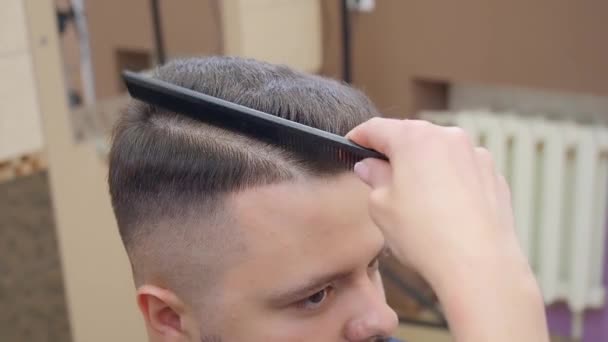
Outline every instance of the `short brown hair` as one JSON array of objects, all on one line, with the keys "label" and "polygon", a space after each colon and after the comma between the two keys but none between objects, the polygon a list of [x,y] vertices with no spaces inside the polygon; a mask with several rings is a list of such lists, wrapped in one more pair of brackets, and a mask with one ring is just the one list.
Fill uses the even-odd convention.
[{"label": "short brown hair", "polygon": [[[342,171],[321,169],[311,161],[301,160],[288,151],[253,139],[212,127],[157,107],[133,100],[115,128],[110,158],[109,185],[113,207],[123,241],[128,249],[137,241],[136,237],[146,233],[146,223],[153,222],[162,217],[174,217],[194,203],[213,207],[218,195],[249,187],[287,180],[303,174],[314,175]],[[357,90],[339,82],[318,76],[301,73],[284,66],[233,57],[209,57],[173,61],[155,70],[154,77],[200,92],[333,133],[343,135],[357,125],[376,115],[377,111],[367,97]]]},{"label": "short brown hair", "polygon": [[[141,102],[133,100],[116,126],[110,155],[109,184],[112,203],[121,236],[130,260],[136,286],[150,282],[170,288],[205,317],[206,324],[211,324],[215,293],[221,291],[219,279],[228,266],[238,262],[247,246],[226,202],[227,195],[252,187],[307,177],[322,177],[336,175],[345,170],[308,160],[282,148],[196,121]],[[377,113],[374,107],[362,93],[337,81],[294,71],[286,67],[235,57],[210,57],[172,61],[154,71],[154,77],[197,91],[327,131],[342,135]],[[193,274],[205,275],[196,278]]]}]

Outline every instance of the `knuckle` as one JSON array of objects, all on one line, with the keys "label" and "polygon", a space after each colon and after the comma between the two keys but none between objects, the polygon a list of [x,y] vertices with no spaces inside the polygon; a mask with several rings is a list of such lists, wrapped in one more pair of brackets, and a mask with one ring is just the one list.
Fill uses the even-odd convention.
[{"label": "knuckle", "polygon": [[404,121],[404,124],[407,124],[412,126],[416,128],[416,129],[425,130],[426,130],[432,127],[433,126],[429,121],[421,120],[407,120],[409,121]]},{"label": "knuckle", "polygon": [[397,122],[396,125],[401,132],[403,132],[407,130],[411,127],[409,122],[407,121],[409,120],[401,120]]},{"label": "knuckle", "polygon": [[378,188],[370,193],[369,200],[369,204],[371,211],[382,216],[391,216],[392,211],[391,204],[392,202],[389,197],[390,197],[389,190],[386,188]]},{"label": "knuckle", "polygon": [[511,190],[507,180],[506,179],[503,174],[499,174],[497,178],[498,178],[498,183],[499,191],[501,191],[510,201],[511,197]]},{"label": "knuckle", "polygon": [[494,175],[498,176],[496,168],[496,164],[493,156],[492,155],[490,151],[485,148],[481,147],[477,147],[476,149],[475,147],[475,155],[478,162],[481,166],[483,168],[490,172],[496,174]]},{"label": "knuckle", "polygon": [[402,130],[407,136],[410,141],[417,142],[426,141],[431,139],[435,133],[434,129],[434,125],[427,121],[419,120],[406,120],[402,122]]},{"label": "knuckle", "polygon": [[490,151],[487,149],[483,147],[476,147],[475,150],[478,159],[482,161],[485,164],[490,165],[494,165],[494,160],[492,155]]},{"label": "knuckle", "polygon": [[385,201],[385,195],[383,191],[377,190],[370,192],[369,202],[370,200],[370,205],[375,208],[377,208],[382,207]]},{"label": "knuckle", "polygon": [[465,130],[460,127],[453,126],[455,127],[447,127],[445,128],[447,131],[450,137],[457,141],[464,142],[469,142],[470,140],[468,135]]},{"label": "knuckle", "polygon": [[474,147],[472,140],[468,133],[463,129],[459,127],[454,126],[452,127],[442,127],[443,132],[445,135],[446,142],[455,148],[460,149],[472,150]]}]

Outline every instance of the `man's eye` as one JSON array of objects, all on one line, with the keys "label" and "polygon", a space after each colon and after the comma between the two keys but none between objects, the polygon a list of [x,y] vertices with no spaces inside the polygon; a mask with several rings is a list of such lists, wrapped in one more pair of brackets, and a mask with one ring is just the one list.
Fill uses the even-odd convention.
[{"label": "man's eye", "polygon": [[298,306],[306,310],[313,310],[317,309],[322,306],[325,301],[330,294],[333,289],[331,286],[329,286],[315,293],[303,300],[298,303]]}]

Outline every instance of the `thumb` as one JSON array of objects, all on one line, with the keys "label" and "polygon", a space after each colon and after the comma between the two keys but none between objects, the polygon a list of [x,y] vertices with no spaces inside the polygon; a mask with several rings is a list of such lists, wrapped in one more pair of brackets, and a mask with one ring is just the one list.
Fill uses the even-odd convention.
[{"label": "thumb", "polygon": [[374,158],[368,158],[357,163],[354,167],[354,171],[360,179],[374,189],[387,185],[392,180],[392,170],[390,164],[386,161]]}]

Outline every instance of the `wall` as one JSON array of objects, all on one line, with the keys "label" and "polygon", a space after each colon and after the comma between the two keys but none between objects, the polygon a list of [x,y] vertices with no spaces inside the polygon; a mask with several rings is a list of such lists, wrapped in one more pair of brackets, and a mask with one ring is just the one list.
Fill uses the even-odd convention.
[{"label": "wall", "polygon": [[[120,94],[124,90],[118,71],[132,62],[138,65],[145,64],[145,68],[153,66],[156,59],[155,44],[150,6],[149,0],[90,0],[86,2],[88,17],[88,23],[95,76],[96,94],[98,98],[102,99]],[[168,58],[181,56],[215,54],[220,54],[222,47],[220,36],[221,30],[217,0],[183,0],[178,3],[168,0],[160,0],[161,22],[164,32],[163,37]]]},{"label": "wall", "polygon": [[[412,116],[418,109],[443,107],[447,105],[448,84],[454,82],[516,86],[603,96],[608,94],[608,45],[603,43],[608,29],[608,2],[600,0],[578,2],[566,0],[513,1],[489,0],[439,1],[384,0],[376,2],[376,9],[370,13],[352,13],[352,51],[354,84],[366,92],[386,115],[400,117]],[[585,325],[585,340],[591,342],[608,340],[608,309],[589,312]],[[340,74],[340,38],[337,34],[324,42],[326,65],[330,65],[330,74]],[[559,309],[550,310],[550,320],[555,328],[568,332],[569,318],[567,314],[560,316]],[[325,12],[328,17],[325,21],[339,26],[340,13],[330,6]]]},{"label": "wall", "polygon": [[[276,63],[283,63],[308,72],[319,72],[322,63],[320,18],[321,6],[319,0],[199,0],[185,0],[179,2],[160,0],[160,9],[164,43],[168,59],[176,57],[225,54],[252,57]],[[124,90],[118,71],[127,66],[139,69],[155,65],[156,51],[149,0],[122,1],[118,0],[88,0],[87,9],[97,97],[101,99],[117,95]],[[137,13],[137,25],[132,13]]]},{"label": "wall", "polygon": [[[598,0],[579,2],[565,0],[513,1],[487,0],[441,1],[384,0],[376,2],[376,9],[370,13],[351,13],[353,33],[353,81],[368,93],[385,113],[396,116],[409,115],[418,108],[416,93],[429,94],[413,82],[417,79],[422,80],[454,81],[510,85],[603,95],[608,93],[608,45],[603,44],[608,27],[605,15],[608,11],[608,2]],[[326,49],[340,50],[339,41],[335,40],[324,44]],[[327,12],[333,16],[326,21],[339,23],[339,13]]]},{"label": "wall", "polygon": [[223,38],[225,42],[224,54],[247,57],[265,61],[276,64],[286,64],[295,69],[311,73],[318,73],[321,68],[322,49],[321,38],[321,6],[319,0],[223,0],[222,4]]},{"label": "wall", "polygon": [[0,146],[0,163],[21,157],[25,154],[39,151],[43,146],[40,117],[38,109],[29,42],[25,13],[22,1],[16,0],[5,0],[0,13]]}]

